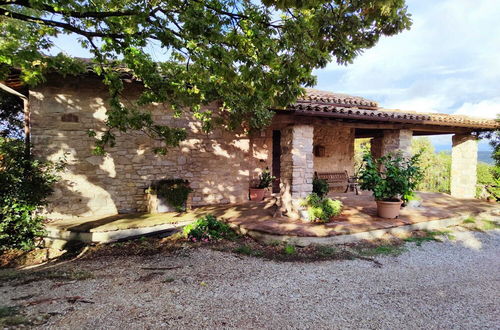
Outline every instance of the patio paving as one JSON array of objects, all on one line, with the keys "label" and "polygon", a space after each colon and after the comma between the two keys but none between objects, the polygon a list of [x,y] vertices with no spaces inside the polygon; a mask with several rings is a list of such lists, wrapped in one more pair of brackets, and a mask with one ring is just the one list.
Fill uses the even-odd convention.
[{"label": "patio paving", "polygon": [[498,204],[468,199],[457,199],[445,194],[435,193],[419,193],[423,200],[422,206],[417,208],[403,208],[400,217],[396,219],[384,219],[376,216],[376,205],[370,193],[364,192],[360,195],[349,192],[332,194],[332,198],[341,200],[344,204],[343,213],[328,224],[309,223],[284,217],[272,217],[276,207],[269,202],[249,202],[241,204],[208,206],[198,207],[182,214],[173,212],[158,214],[125,214],[72,219],[55,221],[46,225],[50,238],[67,240],[74,239],[92,242],[107,242],[132,237],[172,230],[183,226],[206,214],[211,214],[228,222],[242,232],[251,234],[266,235],[268,240],[273,237],[297,237],[324,238],[340,236],[356,235],[362,233],[401,228],[410,225],[444,219],[463,219],[469,216],[500,216],[500,208]]},{"label": "patio paving", "polygon": [[229,218],[228,221],[246,230],[256,231],[272,235],[282,235],[302,237],[325,237],[366,232],[397,227],[438,220],[472,216],[491,215],[500,216],[500,206],[495,203],[490,203],[478,200],[468,199],[457,199],[443,193],[419,193],[423,200],[422,206],[417,208],[402,208],[399,218],[395,219],[385,219],[377,216],[376,204],[369,192],[363,192],[360,196],[348,191],[348,193],[333,193],[331,197],[342,201],[344,205],[343,212],[330,223],[322,224],[311,223],[290,219],[285,217],[275,218],[269,213],[263,217],[251,214],[247,214],[236,218]]}]

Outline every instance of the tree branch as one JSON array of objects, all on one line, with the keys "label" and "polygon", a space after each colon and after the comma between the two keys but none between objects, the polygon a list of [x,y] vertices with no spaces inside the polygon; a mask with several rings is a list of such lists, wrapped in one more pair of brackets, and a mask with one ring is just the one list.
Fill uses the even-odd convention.
[{"label": "tree branch", "polygon": [[53,7],[49,5],[45,4],[41,4],[40,7],[36,7],[32,6],[28,0],[18,0],[14,1],[4,1],[0,2],[0,5],[18,5],[26,8],[43,10],[54,14],[58,14],[71,17],[78,18],[100,18],[113,17],[128,16],[132,16],[137,14],[137,12],[130,10],[129,11],[103,12],[88,11],[84,12],[73,11],[57,10]]},{"label": "tree branch", "polygon": [[9,17],[20,20],[34,23],[41,24],[48,26],[61,28],[75,33],[87,37],[107,37],[111,38],[120,39],[124,38],[128,35],[116,33],[101,32],[93,31],[89,31],[78,28],[70,24],[51,20],[34,17],[14,12],[1,8],[0,9],[0,15],[5,17]]}]

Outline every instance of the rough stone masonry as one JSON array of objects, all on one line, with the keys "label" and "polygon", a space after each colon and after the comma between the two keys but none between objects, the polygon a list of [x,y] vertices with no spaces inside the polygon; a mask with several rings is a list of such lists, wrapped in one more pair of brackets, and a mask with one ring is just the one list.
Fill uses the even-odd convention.
[{"label": "rough stone masonry", "polygon": [[[32,113],[32,138],[35,154],[53,160],[66,158],[67,166],[46,210],[52,219],[146,211],[148,203],[145,190],[155,180],[166,178],[180,178],[189,180],[193,192],[190,196],[192,206],[226,203],[238,203],[248,201],[248,189],[251,182],[256,180],[263,169],[272,167],[272,132],[279,129],[283,132],[281,169],[283,182],[290,179],[290,196],[297,200],[306,196],[312,189],[313,171],[344,171],[353,172],[354,133],[352,128],[330,127],[326,124],[289,126],[276,118],[268,129],[248,135],[238,132],[216,130],[209,134],[203,133],[199,124],[187,115],[180,118],[171,118],[167,105],[157,104],[143,110],[152,111],[155,121],[177,127],[187,127],[188,137],[178,148],[171,148],[167,155],[157,155],[152,150],[161,144],[140,132],[118,133],[115,147],[107,149],[107,156],[96,156],[91,152],[95,141],[86,134],[90,128],[99,133],[105,131],[106,110],[108,106],[108,91],[96,77],[74,77],[70,79],[53,79],[29,93]],[[128,83],[124,94],[129,100],[137,96],[142,86]],[[322,144],[326,150],[326,157],[320,158],[313,156],[313,144]]]}]

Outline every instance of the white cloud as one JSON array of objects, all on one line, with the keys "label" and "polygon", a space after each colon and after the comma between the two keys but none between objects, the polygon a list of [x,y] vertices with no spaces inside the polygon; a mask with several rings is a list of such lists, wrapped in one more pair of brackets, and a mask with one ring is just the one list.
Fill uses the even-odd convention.
[{"label": "white cloud", "polygon": [[500,11],[500,1],[494,0],[471,1],[467,0],[445,0],[437,2],[430,0],[408,0],[408,6],[414,22],[412,29],[393,37],[383,39],[373,48],[368,50],[351,65],[342,67],[332,63],[326,69],[317,71],[318,79],[318,88],[363,96],[378,101],[383,107],[428,112],[458,113],[492,118],[498,112],[500,77],[500,43],[495,36],[500,35],[500,26],[497,15]]},{"label": "white cloud", "polygon": [[454,114],[472,116],[486,118],[497,118],[498,115],[500,115],[500,97],[492,99],[482,101],[478,103],[470,103],[468,102],[463,104]]}]

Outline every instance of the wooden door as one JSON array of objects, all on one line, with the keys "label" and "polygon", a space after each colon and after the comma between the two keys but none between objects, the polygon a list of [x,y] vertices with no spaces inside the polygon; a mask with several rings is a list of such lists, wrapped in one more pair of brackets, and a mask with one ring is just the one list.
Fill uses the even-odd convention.
[{"label": "wooden door", "polygon": [[278,193],[280,190],[279,186],[280,180],[280,175],[281,169],[280,165],[281,151],[281,130],[273,130],[272,141],[272,174],[276,179],[273,183],[272,189],[273,193]]}]

